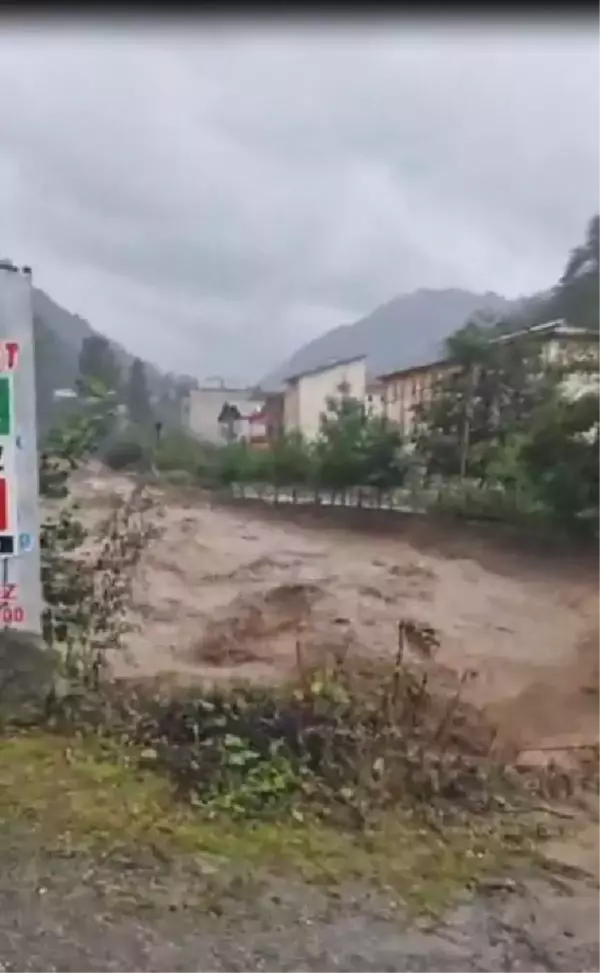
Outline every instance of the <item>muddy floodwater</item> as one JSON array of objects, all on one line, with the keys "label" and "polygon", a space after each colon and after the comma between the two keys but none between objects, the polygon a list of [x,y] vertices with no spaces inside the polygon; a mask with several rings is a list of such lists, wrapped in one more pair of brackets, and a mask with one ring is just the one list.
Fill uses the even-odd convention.
[{"label": "muddy floodwater", "polygon": [[[497,571],[478,555],[459,557],[419,546],[402,536],[378,536],[316,524],[309,527],[262,516],[260,511],[213,506],[206,498],[170,487],[157,491],[156,523],[161,535],[147,548],[135,587],[132,620],[135,627],[127,639],[127,652],[114,659],[116,674],[136,674],[143,677],[167,674],[178,680],[280,679],[296,667],[299,648],[304,658],[315,660],[327,648],[383,657],[395,653],[398,621],[407,617],[436,628],[441,644],[432,663],[440,673],[472,672],[466,696],[487,710],[503,731],[522,746],[546,747],[598,742],[598,580],[591,569],[562,568],[559,561],[505,554]],[[105,516],[107,496],[130,489],[127,479],[105,474],[80,477],[77,487],[88,520]]]}]

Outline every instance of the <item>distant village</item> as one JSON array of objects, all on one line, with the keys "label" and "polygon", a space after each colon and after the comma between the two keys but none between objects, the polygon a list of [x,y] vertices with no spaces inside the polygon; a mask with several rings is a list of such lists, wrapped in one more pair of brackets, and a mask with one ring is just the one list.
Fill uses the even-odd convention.
[{"label": "distant village", "polygon": [[[243,440],[256,449],[265,449],[284,433],[298,432],[309,442],[318,435],[321,415],[326,411],[328,401],[345,395],[364,403],[366,410],[397,425],[404,437],[410,438],[416,420],[417,408],[429,402],[437,383],[455,366],[441,355],[437,360],[412,363],[377,376],[369,374],[366,354],[328,362],[317,368],[287,376],[282,387],[274,391],[230,387],[218,380],[190,391],[182,403],[182,423],[197,439],[216,444]],[[597,347],[597,333],[569,325],[563,320],[554,320],[500,337],[497,341],[514,341],[526,335],[539,342],[541,366],[567,359],[571,361]],[[574,394],[588,386],[590,375],[583,372],[570,376],[570,393]]]}]

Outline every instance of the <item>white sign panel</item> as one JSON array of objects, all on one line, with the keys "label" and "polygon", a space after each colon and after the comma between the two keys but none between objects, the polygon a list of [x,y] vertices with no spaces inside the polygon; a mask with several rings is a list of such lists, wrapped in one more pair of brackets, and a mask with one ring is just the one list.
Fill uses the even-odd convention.
[{"label": "white sign panel", "polygon": [[38,464],[36,434],[34,343],[30,275],[0,266],[0,628],[9,628],[40,634],[42,603],[40,573]]}]

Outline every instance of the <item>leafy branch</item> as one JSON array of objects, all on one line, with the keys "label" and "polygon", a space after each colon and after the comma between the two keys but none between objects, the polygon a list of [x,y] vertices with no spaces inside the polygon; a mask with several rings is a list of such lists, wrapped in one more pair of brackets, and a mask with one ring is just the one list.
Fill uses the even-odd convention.
[{"label": "leafy branch", "polygon": [[70,493],[70,478],[99,447],[114,427],[115,411],[112,395],[100,383],[89,381],[79,387],[81,409],[51,435],[40,461],[41,492],[55,508],[41,527],[42,582],[45,605],[43,617],[43,633],[46,644],[59,651],[67,677],[97,686],[101,668],[107,664],[107,652],[120,648],[128,626],[126,619],[134,574],[144,547],[156,534],[154,520],[148,515],[153,502],[142,482],[137,483],[128,497],[116,500],[114,508],[99,530],[102,542],[99,550],[79,517],[79,506]]}]

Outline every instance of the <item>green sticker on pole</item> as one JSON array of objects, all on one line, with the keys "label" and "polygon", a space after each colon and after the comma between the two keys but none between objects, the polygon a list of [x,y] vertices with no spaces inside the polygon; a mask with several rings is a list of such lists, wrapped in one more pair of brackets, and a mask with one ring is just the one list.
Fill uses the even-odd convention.
[{"label": "green sticker on pole", "polygon": [[11,378],[7,375],[0,375],[0,436],[10,436],[12,431],[12,397]]}]

